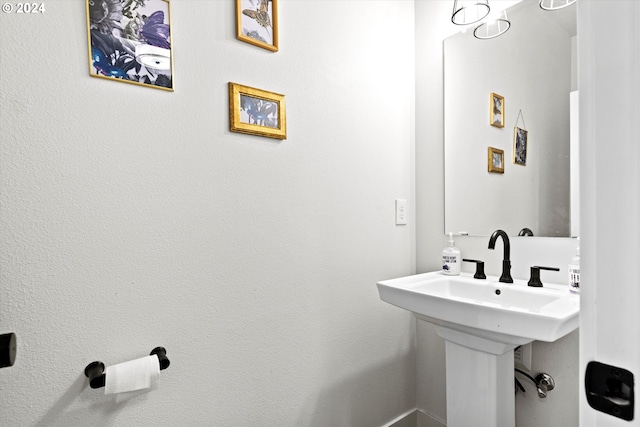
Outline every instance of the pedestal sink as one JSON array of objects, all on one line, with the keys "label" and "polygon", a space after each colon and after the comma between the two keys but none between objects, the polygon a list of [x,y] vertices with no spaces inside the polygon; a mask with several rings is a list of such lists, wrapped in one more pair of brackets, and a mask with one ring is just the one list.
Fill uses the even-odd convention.
[{"label": "pedestal sink", "polygon": [[513,348],[537,340],[552,342],[579,328],[579,296],[572,294],[567,285],[544,284],[542,288],[528,287],[526,281],[515,280],[513,284],[499,283],[497,276],[479,280],[466,273],[456,276],[446,276],[439,271],[377,282],[381,300],[412,312],[417,318],[434,324],[438,335],[446,339],[447,423],[448,427],[465,427],[474,425],[486,427],[515,427],[514,367]]}]

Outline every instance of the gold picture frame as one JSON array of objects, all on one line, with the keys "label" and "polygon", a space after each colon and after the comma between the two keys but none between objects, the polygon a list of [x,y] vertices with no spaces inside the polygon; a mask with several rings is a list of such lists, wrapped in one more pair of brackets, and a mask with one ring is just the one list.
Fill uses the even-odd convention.
[{"label": "gold picture frame", "polygon": [[90,76],[169,91],[173,91],[173,59],[170,0],[148,0],[141,2],[128,2],[124,0],[112,0],[108,2],[102,2],[86,0],[86,9],[89,67]]},{"label": "gold picture frame", "polygon": [[492,147],[488,147],[488,172],[499,173],[504,173],[504,150],[499,149]]},{"label": "gold picture frame", "polygon": [[229,82],[229,97],[230,131],[278,139],[282,140],[286,139],[286,108],[284,95],[251,87]]},{"label": "gold picture frame", "polygon": [[490,93],[490,122],[491,126],[502,128],[504,127],[504,123],[505,105],[504,97],[496,93]]},{"label": "gold picture frame", "polygon": [[278,0],[236,0],[236,35],[237,39],[245,42],[274,52],[278,52]]}]

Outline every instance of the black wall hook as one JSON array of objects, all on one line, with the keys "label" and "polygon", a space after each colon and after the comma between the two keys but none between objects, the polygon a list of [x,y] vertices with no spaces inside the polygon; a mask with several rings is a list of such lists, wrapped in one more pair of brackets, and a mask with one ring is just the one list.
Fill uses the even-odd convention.
[{"label": "black wall hook", "polygon": [[167,369],[168,368],[170,364],[170,360],[167,358],[166,353],[166,349],[163,347],[155,347],[150,353],[150,355],[157,355],[159,361],[160,369],[161,370]]},{"label": "black wall hook", "polygon": [[[104,363],[99,361],[95,361],[86,366],[84,372],[85,376],[89,378],[90,387],[94,389],[104,387],[106,382],[105,367]],[[150,353],[150,355],[157,355],[159,362],[160,371],[168,368],[170,364],[170,360],[166,357],[166,349],[163,347],[155,347]]]},{"label": "black wall hook", "polygon": [[102,362],[94,361],[88,365],[85,369],[85,374],[89,379],[90,383],[90,387],[95,389],[100,388],[105,386],[105,376],[104,374],[105,366]]},{"label": "black wall hook", "polygon": [[5,334],[0,334],[0,368],[10,367],[14,365],[16,357],[17,351],[17,338],[15,333],[9,333]]}]

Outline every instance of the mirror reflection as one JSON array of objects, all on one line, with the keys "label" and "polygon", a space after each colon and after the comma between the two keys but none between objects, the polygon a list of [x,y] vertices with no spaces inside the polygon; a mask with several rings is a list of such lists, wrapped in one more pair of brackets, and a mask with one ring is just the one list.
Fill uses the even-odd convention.
[{"label": "mirror reflection", "polygon": [[[445,194],[445,231],[485,236],[499,228],[514,236],[527,229],[526,235],[564,237],[576,234],[576,224],[571,225],[571,193],[578,194],[571,187],[571,175],[577,175],[577,170],[571,171],[570,126],[570,92],[577,90],[576,65],[576,5],[553,12],[541,10],[537,1],[526,0],[507,9],[507,15],[511,25],[507,32],[493,39],[481,40],[474,38],[472,29],[444,40]],[[576,208],[572,215],[577,218]]]}]

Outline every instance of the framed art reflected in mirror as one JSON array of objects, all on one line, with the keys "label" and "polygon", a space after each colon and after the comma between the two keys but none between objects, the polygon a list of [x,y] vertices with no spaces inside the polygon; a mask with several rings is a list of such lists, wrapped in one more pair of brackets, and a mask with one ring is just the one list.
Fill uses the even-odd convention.
[{"label": "framed art reflected in mirror", "polygon": [[490,122],[491,126],[502,128],[504,127],[504,97],[495,93],[491,93],[490,98]]},{"label": "framed art reflected in mirror", "polygon": [[513,163],[519,165],[526,166],[527,154],[528,132],[527,130],[518,127],[514,127],[513,159]]},{"label": "framed art reflected in mirror", "polygon": [[488,147],[488,172],[500,173],[504,173],[504,151],[493,147]]}]

